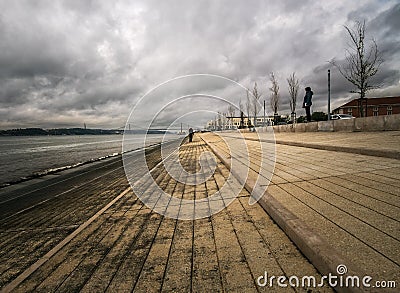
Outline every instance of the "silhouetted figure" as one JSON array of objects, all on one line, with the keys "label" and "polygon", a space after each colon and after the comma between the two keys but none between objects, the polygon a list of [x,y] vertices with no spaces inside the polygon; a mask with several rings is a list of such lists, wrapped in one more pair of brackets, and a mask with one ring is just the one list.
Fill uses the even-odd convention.
[{"label": "silhouetted figure", "polygon": [[194,132],[192,128],[189,128],[189,142],[192,142],[193,138]]},{"label": "silhouetted figure", "polygon": [[308,122],[312,121],[311,120],[311,114],[310,110],[312,103],[312,97],[313,93],[310,87],[306,87],[305,89],[306,93],[304,97],[303,106],[303,108],[305,108],[307,119]]},{"label": "silhouetted figure", "polygon": [[240,111],[240,116],[241,114],[240,119],[240,124],[239,129],[243,129],[244,127],[244,115],[243,111]]}]

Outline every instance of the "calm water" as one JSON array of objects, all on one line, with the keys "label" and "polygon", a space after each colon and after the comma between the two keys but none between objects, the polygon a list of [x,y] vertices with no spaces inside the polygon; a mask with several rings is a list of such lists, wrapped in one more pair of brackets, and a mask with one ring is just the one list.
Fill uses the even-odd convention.
[{"label": "calm water", "polygon": [[[0,184],[17,180],[22,177],[28,176],[38,172],[44,172],[53,169],[73,165],[106,156],[121,153],[123,135],[85,135],[83,136],[48,136],[26,137],[0,137]],[[133,149],[139,148],[143,146],[143,135],[129,135],[129,146]],[[148,144],[161,142],[163,135],[148,135],[146,142]]]}]

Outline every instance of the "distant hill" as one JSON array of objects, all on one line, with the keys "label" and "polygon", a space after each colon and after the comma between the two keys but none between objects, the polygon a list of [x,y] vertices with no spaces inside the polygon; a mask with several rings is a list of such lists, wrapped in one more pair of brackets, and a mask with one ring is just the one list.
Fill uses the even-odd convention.
[{"label": "distant hill", "polygon": [[[55,135],[103,135],[122,134],[125,132],[122,130],[112,130],[96,129],[74,128],[67,128],[47,129],[47,130],[40,128],[17,128],[19,129],[0,130],[0,136],[32,136]],[[167,131],[159,130],[128,130],[127,133],[134,134],[163,134]]]},{"label": "distant hill", "polygon": [[125,132],[123,133],[130,134],[147,134],[145,133],[150,134],[161,134],[170,133],[164,130],[154,130],[150,129],[148,130],[125,130]]},{"label": "distant hill", "polygon": [[0,130],[0,136],[32,136],[55,135],[101,135],[120,134],[124,131],[114,130],[93,129],[75,128],[69,128],[47,129],[47,130],[40,128],[18,128],[20,129]]}]

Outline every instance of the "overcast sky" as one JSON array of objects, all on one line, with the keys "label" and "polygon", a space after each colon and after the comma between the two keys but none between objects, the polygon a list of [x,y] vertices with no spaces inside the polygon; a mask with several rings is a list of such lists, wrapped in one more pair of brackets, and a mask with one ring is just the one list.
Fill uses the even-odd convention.
[{"label": "overcast sky", "polygon": [[[116,128],[124,126],[131,110],[140,97],[159,84],[179,76],[202,73],[223,76],[250,88],[257,81],[259,90],[269,106],[269,73],[274,71],[280,84],[281,98],[279,113],[290,113],[286,78],[295,71],[301,82],[299,100],[303,99],[304,86],[311,86],[314,92],[314,111],[327,111],[327,69],[332,69],[332,109],[351,99],[355,95],[348,92],[353,89],[327,61],[333,59],[342,60],[349,40],[343,25],[353,26],[354,20],[366,20],[367,37],[376,39],[384,61],[375,80],[382,88],[368,93],[368,97],[400,95],[400,5],[398,0],[331,0],[223,1],[92,1],[86,0],[12,1],[0,0],[0,129],[19,127],[82,127],[85,122],[89,128]],[[240,99],[245,100],[245,92],[216,86],[203,80],[200,84],[206,92],[213,86],[215,92],[237,104]],[[160,109],[167,103],[165,99],[150,96],[141,111]],[[195,97],[191,102],[168,108],[168,117],[173,120],[177,119],[174,109],[196,111]],[[196,125],[205,124],[205,118],[198,115],[191,118]],[[202,92],[197,83],[196,89],[183,91],[187,94]],[[305,114],[299,101],[297,115]],[[226,111],[226,104],[212,110]],[[180,88],[189,86],[187,82],[179,84]],[[163,93],[168,95],[168,87]],[[213,104],[208,99],[204,103]]]}]

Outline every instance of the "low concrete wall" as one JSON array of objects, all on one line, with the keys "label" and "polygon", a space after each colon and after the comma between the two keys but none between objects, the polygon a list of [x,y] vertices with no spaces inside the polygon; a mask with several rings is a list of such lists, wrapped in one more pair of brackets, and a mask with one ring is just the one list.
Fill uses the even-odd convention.
[{"label": "low concrete wall", "polygon": [[294,124],[295,132],[305,132],[306,130],[306,124],[304,123],[300,123],[302,124]]},{"label": "low concrete wall", "polygon": [[318,131],[321,131],[330,132],[334,131],[334,121],[332,120],[330,121],[321,121],[317,122],[318,127]]},{"label": "low concrete wall", "polygon": [[385,130],[399,130],[400,128],[400,117],[399,119],[400,114],[396,114],[398,115],[394,115],[384,116],[385,124]]},{"label": "low concrete wall", "polygon": [[305,131],[308,132],[314,132],[318,131],[318,123],[306,123],[305,126]]},{"label": "low concrete wall", "polygon": [[281,125],[273,126],[274,132],[312,132],[319,131],[342,132],[365,131],[379,131],[400,130],[400,113],[395,115],[383,116],[365,117],[350,119],[324,121],[305,123],[300,123],[289,125]]},{"label": "low concrete wall", "polygon": [[349,119],[337,120],[333,120],[333,129],[334,131],[347,132],[351,132],[355,130],[355,122],[358,118],[354,119]]},{"label": "low concrete wall", "polygon": [[378,116],[374,117],[366,117],[354,119],[355,120],[355,130],[358,131],[362,131],[365,129],[369,131],[381,131],[385,130],[385,116]]}]

